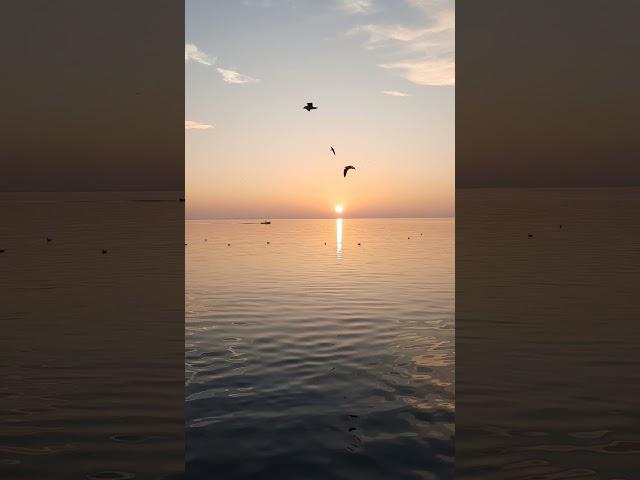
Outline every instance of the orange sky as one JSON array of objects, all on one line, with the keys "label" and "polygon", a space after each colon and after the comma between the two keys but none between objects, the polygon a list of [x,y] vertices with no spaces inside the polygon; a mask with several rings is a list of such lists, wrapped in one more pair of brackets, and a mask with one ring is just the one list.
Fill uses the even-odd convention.
[{"label": "orange sky", "polygon": [[[346,217],[425,217],[454,215],[454,113],[455,91],[452,77],[443,79],[442,61],[428,60],[429,56],[453,50],[453,25],[447,14],[450,2],[440,2],[438,8],[419,8],[419,2],[407,2],[406,11],[393,7],[377,16],[308,2],[293,11],[288,2],[275,2],[267,8],[241,2],[217,10],[205,2],[187,2],[187,44],[185,49],[186,119],[205,128],[185,129],[187,218],[302,218],[333,217],[335,204],[344,204]],[[309,113],[301,108],[309,100],[320,108]],[[342,171],[345,164],[357,167],[344,178]],[[430,45],[441,42],[439,53]],[[336,157],[329,150],[331,145],[336,148]],[[304,29],[298,20],[306,19]]]}]

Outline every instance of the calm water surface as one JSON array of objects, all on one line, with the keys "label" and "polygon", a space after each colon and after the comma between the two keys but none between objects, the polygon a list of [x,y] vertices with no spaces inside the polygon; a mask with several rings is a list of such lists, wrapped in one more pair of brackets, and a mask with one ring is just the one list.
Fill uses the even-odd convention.
[{"label": "calm water surface", "polygon": [[640,478],[640,416],[638,406],[640,394],[638,346],[640,342],[638,288],[640,281],[640,188],[577,188],[573,189],[473,189],[457,191],[456,294],[457,393],[456,402],[456,479],[475,480],[567,480],[628,480]]},{"label": "calm water surface", "polygon": [[185,204],[178,202],[179,192],[105,192],[97,193],[0,193],[0,264],[0,479],[15,480],[65,479],[138,480],[178,479],[183,472],[184,446],[184,356],[183,237]]},{"label": "calm water surface", "polygon": [[454,443],[454,223],[453,219],[274,220],[270,226],[240,220],[186,222],[186,465],[188,478],[369,479],[436,479],[453,477]]}]

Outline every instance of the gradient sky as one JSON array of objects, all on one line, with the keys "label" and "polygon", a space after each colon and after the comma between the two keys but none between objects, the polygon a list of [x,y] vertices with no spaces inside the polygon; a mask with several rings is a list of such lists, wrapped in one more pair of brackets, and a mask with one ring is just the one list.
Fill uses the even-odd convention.
[{"label": "gradient sky", "polygon": [[640,99],[638,81],[640,75],[638,21],[640,14],[640,2],[633,0],[610,2],[602,0],[544,0],[520,2],[511,0],[466,1],[457,11],[457,51],[458,69],[456,130],[458,142],[456,152],[457,186],[462,187],[558,187],[631,186],[640,184]]},{"label": "gradient sky", "polygon": [[4,2],[0,19],[0,56],[2,63],[0,163],[0,191],[183,190],[184,186],[182,115],[184,92],[181,58],[184,31],[182,3],[174,0],[112,0],[108,2],[22,0],[18,2]]},{"label": "gradient sky", "polygon": [[[454,212],[454,2],[431,0],[256,0],[234,1],[186,0],[185,80],[186,84],[185,127],[187,218],[301,218],[332,217],[335,204],[344,204],[346,217],[411,217],[452,216]],[[320,108],[309,113],[301,108],[310,100]],[[350,163],[357,168],[343,179],[342,168]],[[334,146],[338,156],[331,155],[329,146]]]}]

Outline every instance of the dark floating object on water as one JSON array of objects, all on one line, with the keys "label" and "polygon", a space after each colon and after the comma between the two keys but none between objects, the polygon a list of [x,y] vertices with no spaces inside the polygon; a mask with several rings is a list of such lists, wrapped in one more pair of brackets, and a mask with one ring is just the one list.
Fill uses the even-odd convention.
[{"label": "dark floating object on water", "polygon": [[135,444],[143,443],[150,440],[158,439],[163,438],[158,436],[148,436],[150,437],[145,436],[129,435],[113,435],[109,438],[116,442],[124,443]]},{"label": "dark floating object on water", "polygon": [[330,149],[333,153],[335,156],[336,154],[334,147],[331,146]]},{"label": "dark floating object on water", "polygon": [[102,249],[102,254],[107,254],[108,252],[108,250],[106,249]]},{"label": "dark floating object on water", "polygon": [[355,169],[355,167],[350,165],[349,166],[345,166],[343,171],[343,175],[345,178],[347,174],[350,169],[356,170]]},{"label": "dark floating object on water", "polygon": [[309,102],[302,108],[310,112],[311,110],[319,108],[312,105],[314,104],[311,102]]},{"label": "dark floating object on water", "polygon": [[181,197],[180,199],[179,197],[179,201],[181,202],[185,202],[185,199]]},{"label": "dark floating object on water", "polygon": [[49,243],[53,240],[52,238],[48,237],[46,237],[46,242]]},{"label": "dark floating object on water", "polygon": [[563,225],[561,224],[559,224],[559,229],[562,229],[563,227]]},{"label": "dark floating object on water", "polygon": [[351,427],[347,430],[350,432],[357,430],[357,428],[355,427]]},{"label": "dark floating object on water", "polygon": [[357,415],[349,414],[349,417],[354,418],[359,418],[359,416]]},{"label": "dark floating object on water", "polygon": [[135,474],[127,472],[113,471],[103,471],[89,474],[85,477],[89,480],[128,480],[133,479],[137,476]]},{"label": "dark floating object on water", "polygon": [[270,225],[271,223],[271,221],[266,220],[259,223],[265,225]]},{"label": "dark floating object on water", "polygon": [[532,236],[534,235],[529,233],[528,236],[530,238],[534,237]]},{"label": "dark floating object on water", "polygon": [[5,251],[5,249],[0,249],[0,253],[4,253]]}]

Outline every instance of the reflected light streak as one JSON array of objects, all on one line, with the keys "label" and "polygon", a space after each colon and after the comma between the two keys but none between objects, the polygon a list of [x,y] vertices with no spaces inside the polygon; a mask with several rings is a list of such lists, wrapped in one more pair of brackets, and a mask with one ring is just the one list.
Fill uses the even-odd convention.
[{"label": "reflected light streak", "polygon": [[336,218],[336,250],[337,256],[340,260],[342,257],[342,253],[343,231],[343,218]]}]

